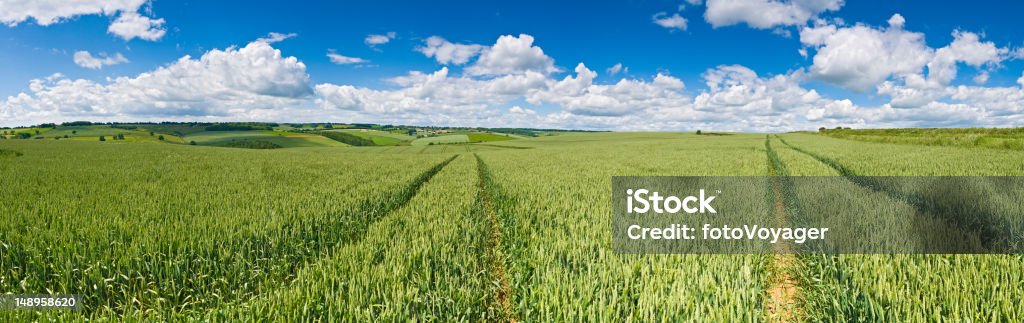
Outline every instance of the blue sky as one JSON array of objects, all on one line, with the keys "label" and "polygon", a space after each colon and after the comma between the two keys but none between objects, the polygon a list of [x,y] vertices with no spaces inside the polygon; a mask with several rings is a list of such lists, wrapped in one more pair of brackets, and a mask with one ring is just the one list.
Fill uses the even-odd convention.
[{"label": "blue sky", "polygon": [[[1021,56],[1024,38],[1013,15],[1022,11],[1021,4],[994,1],[952,2],[804,0],[618,1],[475,1],[326,3],[322,2],[189,2],[118,0],[72,8],[53,0],[54,10],[43,10],[45,1],[6,1],[0,5],[0,40],[6,50],[0,52],[0,125],[77,120],[232,120],[378,122],[451,125],[518,126],[636,130],[688,130],[699,127],[732,130],[776,131],[840,125],[867,127],[896,126],[1013,126],[1024,118]],[[429,37],[442,37],[445,45],[479,46],[465,62],[457,63],[423,53]],[[238,61],[281,60],[261,72]],[[123,24],[127,28],[113,30],[126,17],[142,17],[150,23]],[[329,52],[362,61],[345,64],[332,63]],[[580,81],[579,62],[597,77]],[[424,76],[444,70],[444,80],[429,83]],[[370,46],[367,37],[378,34],[388,42]],[[953,66],[952,79],[931,71]],[[266,41],[270,32],[292,36],[279,41]],[[518,45],[540,49],[543,54],[513,50]],[[76,62],[76,53],[86,51],[93,60]],[[203,59],[209,53],[222,53],[223,62]],[[817,40],[809,39],[815,29],[828,34]],[[239,51],[263,38],[263,47]],[[508,48],[498,45],[498,38],[509,36]],[[168,80],[140,75],[166,73]],[[522,85],[509,90],[498,80]],[[623,68],[613,75],[608,69],[618,64]],[[857,47],[874,40],[882,45]],[[489,66],[479,63],[490,53]],[[180,63],[187,54],[194,64]],[[615,87],[622,79],[634,81]]]}]

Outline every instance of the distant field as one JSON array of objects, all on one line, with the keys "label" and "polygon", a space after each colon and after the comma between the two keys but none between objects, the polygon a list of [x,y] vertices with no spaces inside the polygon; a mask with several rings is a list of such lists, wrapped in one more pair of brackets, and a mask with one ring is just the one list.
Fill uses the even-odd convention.
[{"label": "distant field", "polygon": [[362,129],[348,129],[344,130],[337,130],[367,139],[372,140],[376,146],[387,146],[400,145],[408,141],[415,139],[414,137],[398,133],[374,130]]},{"label": "distant field", "polygon": [[362,138],[371,139],[375,146],[396,146],[407,145],[414,137],[410,135],[402,133],[397,133],[389,131],[384,131],[368,129],[337,129],[328,131],[333,131],[344,132]]},{"label": "distant field", "polygon": [[45,127],[43,128],[20,128],[16,129],[10,128],[4,128],[0,129],[0,136],[9,137],[15,136],[19,134],[27,134],[35,136],[37,131],[40,134],[44,134],[53,129]]},{"label": "distant field", "polygon": [[832,137],[862,141],[884,143],[910,144],[936,146],[980,147],[1001,149],[1024,150],[1024,128],[960,128],[952,129],[948,128],[936,129],[907,128],[903,129],[833,129],[818,133]]},{"label": "distant field", "polygon": [[[131,133],[142,132],[136,130],[116,129],[106,125],[94,125],[90,126],[59,127],[48,132],[44,135],[50,137],[68,135],[70,136],[97,137],[101,135],[108,136],[122,133],[126,134]],[[146,134],[148,137],[148,132]]]},{"label": "distant field", "polygon": [[511,140],[516,138],[509,135],[489,133],[471,133],[467,134],[469,142],[481,142],[502,141]]},{"label": "distant field", "polygon": [[468,135],[464,134],[458,134],[454,135],[446,135],[434,137],[430,137],[420,138],[412,141],[411,145],[416,146],[421,146],[433,144],[447,144],[462,143],[466,143],[470,142]]},{"label": "distant field", "polygon": [[145,131],[151,131],[159,133],[171,134],[177,136],[185,136],[204,131],[207,125],[203,124],[138,124],[139,129]]},{"label": "distant field", "polygon": [[273,129],[279,131],[310,131],[314,130],[317,131],[337,129],[342,129],[350,127],[346,125],[332,125],[333,129],[327,129],[322,125],[310,126],[312,125],[306,125],[302,127],[293,127],[289,124],[281,124]]},{"label": "distant field", "polygon": [[343,147],[348,145],[313,134],[273,134],[262,131],[206,131],[193,134],[185,137],[185,141],[194,141],[199,145],[205,145],[220,146],[225,145],[232,141],[254,140],[265,141],[284,148],[303,147]]},{"label": "distant field", "polygon": [[123,141],[132,142],[138,141],[149,142],[157,142],[162,134],[164,141],[175,143],[185,143],[180,137],[169,134],[155,133],[151,136],[149,131],[138,129],[128,129],[114,128],[107,125],[90,125],[86,126],[61,126],[38,135],[47,139],[58,137],[62,139],[98,141],[100,136],[104,136],[106,140],[113,141],[113,137],[120,134],[126,136]]}]

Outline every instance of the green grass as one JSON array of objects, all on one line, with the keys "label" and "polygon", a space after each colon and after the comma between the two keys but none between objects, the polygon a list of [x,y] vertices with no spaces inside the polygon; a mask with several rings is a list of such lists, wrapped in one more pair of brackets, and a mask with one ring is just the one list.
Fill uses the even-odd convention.
[{"label": "green grass", "polygon": [[411,142],[411,145],[416,146],[421,146],[433,144],[435,145],[444,144],[469,143],[469,137],[464,134],[456,134],[454,135],[443,135],[434,137],[430,137],[420,138],[415,140]]}]

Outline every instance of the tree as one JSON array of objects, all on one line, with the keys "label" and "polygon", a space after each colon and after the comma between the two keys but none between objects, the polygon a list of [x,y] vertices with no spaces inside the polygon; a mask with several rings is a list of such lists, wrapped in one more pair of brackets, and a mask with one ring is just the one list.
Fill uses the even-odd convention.
[{"label": "tree", "polygon": [[73,130],[72,133],[73,134],[77,134],[77,130]]},{"label": "tree", "polygon": [[161,134],[158,138],[158,140],[162,141],[165,140],[164,136],[162,135]]},{"label": "tree", "polygon": [[195,145],[198,144],[194,141],[190,141],[189,145],[190,144],[191,145]]},{"label": "tree", "polygon": [[103,136],[99,136],[99,141],[104,142],[102,141],[106,141],[105,137]]},{"label": "tree", "polygon": [[150,131],[149,134],[150,136],[154,136],[154,132],[152,131]]},{"label": "tree", "polygon": [[118,134],[116,137],[117,140],[124,140],[125,138],[124,139],[124,134]]},{"label": "tree", "polygon": [[697,135],[701,135],[702,133],[702,131],[701,130],[697,130],[696,133]]},{"label": "tree", "polygon": [[827,128],[825,127],[821,127],[817,130],[822,133],[823,133],[827,131]]},{"label": "tree", "polygon": [[38,135],[40,134],[40,131],[39,130],[35,130],[35,134]]},{"label": "tree", "polygon": [[69,138],[69,137],[66,133],[63,137],[65,138]]}]

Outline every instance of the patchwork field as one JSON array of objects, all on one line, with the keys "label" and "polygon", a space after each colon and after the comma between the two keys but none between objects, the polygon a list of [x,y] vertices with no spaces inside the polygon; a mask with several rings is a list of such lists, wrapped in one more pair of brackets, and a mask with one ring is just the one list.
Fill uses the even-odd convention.
[{"label": "patchwork field", "polygon": [[205,131],[189,135],[183,138],[189,142],[194,141],[199,145],[222,146],[227,145],[231,145],[232,141],[261,142],[266,142],[275,145],[279,148],[312,147],[336,147],[347,146],[346,144],[323,137],[316,134],[310,134],[262,131]]},{"label": "patchwork field", "polygon": [[53,129],[49,128],[37,129],[31,131],[43,130],[39,134],[35,135],[35,139],[44,139],[98,141],[101,136],[106,140],[115,141],[138,142],[151,142],[164,141],[172,143],[184,143],[182,138],[174,135],[147,131],[143,129],[133,128],[134,129],[116,128],[104,125],[88,125],[86,126],[76,126],[62,127]]},{"label": "patchwork field", "polygon": [[[1024,176],[1024,152],[1011,146],[931,145],[906,139],[864,140],[812,133],[695,135],[688,133],[565,133],[505,141],[501,134],[459,134],[411,140],[411,145],[349,147],[331,139],[259,132],[203,131],[185,136],[199,145],[151,144],[129,141],[117,145],[96,140],[0,140],[0,293],[62,293],[83,295],[82,311],[0,311],[0,321],[293,321],[314,316],[326,321],[742,321],[1024,321],[1024,257],[1013,255],[627,255],[611,250],[611,176],[698,175],[742,176],[971,175]],[[890,198],[851,179],[833,187],[791,187],[811,194],[820,191],[883,199]],[[266,150],[210,147],[243,137],[295,148]],[[912,205],[893,199],[894,213],[914,216]],[[410,141],[376,132],[345,130],[354,135]],[[893,227],[911,224],[898,218]]]}]

